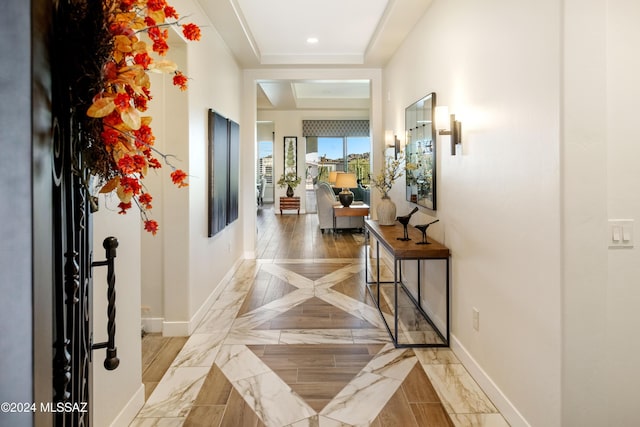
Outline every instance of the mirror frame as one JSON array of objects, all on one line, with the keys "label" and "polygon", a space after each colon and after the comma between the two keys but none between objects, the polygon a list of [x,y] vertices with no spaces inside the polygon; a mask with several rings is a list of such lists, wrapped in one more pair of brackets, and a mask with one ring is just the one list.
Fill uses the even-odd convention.
[{"label": "mirror frame", "polygon": [[405,145],[405,176],[407,201],[432,210],[437,210],[437,184],[436,180],[437,160],[435,119],[436,93],[432,92],[409,106],[405,110],[405,130],[406,134]]}]

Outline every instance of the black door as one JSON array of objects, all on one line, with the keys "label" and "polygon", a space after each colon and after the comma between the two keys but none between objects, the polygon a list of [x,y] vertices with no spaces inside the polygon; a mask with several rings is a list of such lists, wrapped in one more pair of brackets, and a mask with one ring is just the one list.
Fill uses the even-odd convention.
[{"label": "black door", "polygon": [[83,83],[83,69],[97,58],[88,57],[77,45],[83,37],[91,38],[91,33],[83,34],[83,22],[91,12],[86,1],[60,0],[53,3],[51,42],[50,46],[52,117],[51,152],[52,166],[52,181],[53,293],[52,331],[53,337],[53,382],[54,426],[86,426],[90,425],[91,357],[91,341],[92,319],[91,315],[92,287],[91,275],[92,239],[90,204],[87,189],[89,177],[82,165],[81,149],[86,143],[82,126],[88,89]]}]

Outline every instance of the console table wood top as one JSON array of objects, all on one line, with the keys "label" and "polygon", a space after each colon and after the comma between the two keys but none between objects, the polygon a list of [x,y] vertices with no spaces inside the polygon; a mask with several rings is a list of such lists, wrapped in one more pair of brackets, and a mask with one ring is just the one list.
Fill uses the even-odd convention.
[{"label": "console table wood top", "polygon": [[365,219],[365,226],[386,249],[397,259],[444,259],[450,257],[450,250],[445,246],[427,236],[427,240],[429,244],[420,245],[415,243],[422,242],[422,233],[409,224],[408,228],[408,233],[411,240],[407,241],[397,240],[404,236],[404,230],[402,225],[397,222],[393,225],[387,226],[382,226],[377,221],[369,219]]}]

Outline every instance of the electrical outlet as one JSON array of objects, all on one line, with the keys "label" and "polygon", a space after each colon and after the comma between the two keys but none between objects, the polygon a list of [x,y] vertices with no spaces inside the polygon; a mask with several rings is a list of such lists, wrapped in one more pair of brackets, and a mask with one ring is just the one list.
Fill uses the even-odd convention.
[{"label": "electrical outlet", "polygon": [[478,309],[474,307],[472,311],[473,327],[474,330],[479,331],[479,311]]}]

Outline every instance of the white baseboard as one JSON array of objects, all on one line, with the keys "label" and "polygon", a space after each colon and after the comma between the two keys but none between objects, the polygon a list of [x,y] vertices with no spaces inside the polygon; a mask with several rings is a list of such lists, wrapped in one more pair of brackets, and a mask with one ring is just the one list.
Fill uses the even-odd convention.
[{"label": "white baseboard", "polygon": [[140,320],[142,320],[142,327],[146,333],[161,333],[163,329],[164,318],[158,318],[144,317]]},{"label": "white baseboard", "polygon": [[498,387],[471,355],[455,336],[451,334],[451,340],[450,345],[451,349],[469,373],[504,417],[511,427],[532,427],[502,391]]},{"label": "white baseboard", "polygon": [[188,321],[163,321],[162,334],[165,337],[171,337],[190,336],[189,328],[190,322]]},{"label": "white baseboard", "polygon": [[140,410],[143,406],[145,402],[145,388],[144,384],[141,384],[137,391],[133,395],[127,404],[123,408],[110,425],[111,427],[115,427],[126,426],[130,425]]},{"label": "white baseboard", "polygon": [[239,257],[215,288],[209,296],[192,317],[189,321],[163,321],[162,326],[162,332],[163,336],[189,336],[193,333],[215,301],[222,292],[225,286],[231,279],[241,264],[244,260],[244,257]]}]

